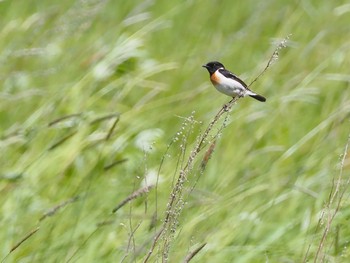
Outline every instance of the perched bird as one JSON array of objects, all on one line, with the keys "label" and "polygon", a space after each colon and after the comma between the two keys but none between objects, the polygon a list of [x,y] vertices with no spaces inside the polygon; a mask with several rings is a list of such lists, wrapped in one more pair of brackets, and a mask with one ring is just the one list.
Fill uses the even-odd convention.
[{"label": "perched bird", "polygon": [[266,102],[266,98],[250,90],[244,82],[234,74],[226,69],[222,63],[216,61],[212,61],[207,63],[208,64],[203,65],[208,71],[210,75],[210,79],[214,86],[218,91],[227,95],[231,97],[237,97],[235,96],[243,97],[247,95],[256,99],[262,102]]}]

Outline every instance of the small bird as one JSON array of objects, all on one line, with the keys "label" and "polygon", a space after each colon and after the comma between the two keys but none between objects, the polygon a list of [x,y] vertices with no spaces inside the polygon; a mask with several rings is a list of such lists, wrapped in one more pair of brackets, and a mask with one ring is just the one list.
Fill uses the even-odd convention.
[{"label": "small bird", "polygon": [[210,75],[210,79],[214,86],[218,91],[227,95],[233,98],[237,96],[242,97],[249,96],[254,98],[262,102],[266,102],[266,98],[250,90],[244,82],[234,74],[230,71],[226,70],[223,64],[217,61],[213,61],[208,63],[202,66],[207,69]]}]

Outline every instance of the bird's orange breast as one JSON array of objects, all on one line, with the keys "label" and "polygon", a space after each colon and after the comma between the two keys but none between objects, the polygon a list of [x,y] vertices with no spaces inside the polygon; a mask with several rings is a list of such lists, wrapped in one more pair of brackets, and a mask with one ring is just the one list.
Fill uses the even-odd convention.
[{"label": "bird's orange breast", "polygon": [[218,75],[217,71],[213,73],[210,77],[210,79],[213,85],[216,85],[220,83],[220,77]]}]

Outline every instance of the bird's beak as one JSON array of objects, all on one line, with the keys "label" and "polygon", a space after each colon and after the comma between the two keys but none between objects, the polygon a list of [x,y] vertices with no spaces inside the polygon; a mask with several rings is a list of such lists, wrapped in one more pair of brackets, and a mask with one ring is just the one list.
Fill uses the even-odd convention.
[{"label": "bird's beak", "polygon": [[207,68],[209,67],[206,65],[202,65],[202,67]]}]

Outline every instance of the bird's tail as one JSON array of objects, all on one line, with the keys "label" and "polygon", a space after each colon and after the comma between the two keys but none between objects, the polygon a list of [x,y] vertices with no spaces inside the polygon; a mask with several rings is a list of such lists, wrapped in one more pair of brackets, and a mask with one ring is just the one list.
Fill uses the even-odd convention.
[{"label": "bird's tail", "polygon": [[266,101],[266,98],[249,90],[250,91],[246,94],[253,98],[259,101],[264,102]]},{"label": "bird's tail", "polygon": [[266,98],[258,94],[253,94],[255,95],[248,95],[251,97],[259,101],[264,102],[266,101]]}]

